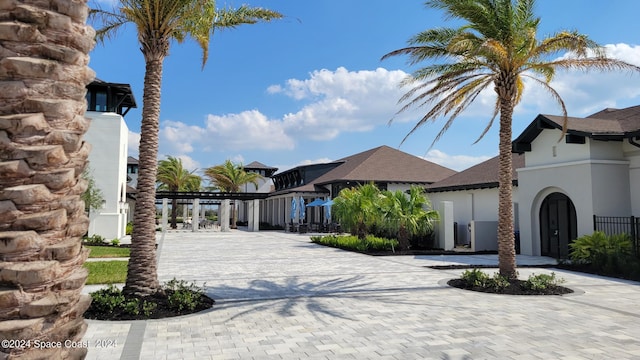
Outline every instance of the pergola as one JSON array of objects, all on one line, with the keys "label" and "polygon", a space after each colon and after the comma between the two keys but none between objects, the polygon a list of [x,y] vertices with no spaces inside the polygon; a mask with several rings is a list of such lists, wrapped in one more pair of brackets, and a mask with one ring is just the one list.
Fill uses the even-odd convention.
[{"label": "pergola", "polygon": [[[249,214],[248,225],[249,231],[259,231],[259,208],[259,200],[267,198],[268,193],[249,193],[245,192],[239,193],[211,192],[186,192],[156,191],[156,200],[161,200],[162,206],[162,226],[165,230],[168,226],[168,203],[169,199],[187,200],[193,200],[193,224],[199,224],[199,208],[200,204],[220,204],[220,219],[221,231],[229,231],[230,205],[230,200],[249,201]],[[198,226],[193,226],[191,231],[198,232]]]}]

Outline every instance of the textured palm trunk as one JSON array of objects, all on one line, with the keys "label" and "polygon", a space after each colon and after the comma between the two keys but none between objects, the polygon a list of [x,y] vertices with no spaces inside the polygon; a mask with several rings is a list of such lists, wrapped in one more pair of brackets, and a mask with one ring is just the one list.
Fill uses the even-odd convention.
[{"label": "textured palm trunk", "polygon": [[401,224],[399,227],[398,232],[398,239],[400,250],[407,250],[410,248],[409,235],[409,234],[405,225]]},{"label": "textured palm trunk", "polygon": [[0,347],[0,358],[67,359],[84,358],[87,349],[64,346],[59,348],[35,349],[35,340],[55,343],[80,342],[87,326],[82,316],[90,303],[90,296],[80,294],[88,274],[82,266],[89,252],[80,245],[89,223],[80,197],[88,185],[81,175],[86,165],[90,146],[81,139],[90,124],[84,117],[86,86],[96,75],[88,68],[88,53],[94,45],[94,31],[85,24],[88,12],[86,2],[81,0],[34,1],[30,2],[1,0],[0,5],[0,241],[0,339],[31,341],[29,346]]},{"label": "textured palm trunk", "polygon": [[516,90],[515,85],[515,77],[509,76],[503,74],[496,83],[496,91],[500,99],[499,151],[499,169],[498,236],[498,248],[499,270],[501,275],[514,279],[517,277],[515,251],[514,226],[513,224],[514,220],[512,199],[512,117]]},{"label": "textured palm trunk", "polygon": [[149,295],[159,291],[159,284],[157,275],[155,219],[156,215],[155,196],[158,163],[157,159],[162,69],[162,58],[147,58],[144,83],[143,105],[140,143],[139,148],[139,172],[137,186],[138,193],[134,215],[134,223],[131,243],[131,251],[125,287],[123,291],[128,294]]},{"label": "textured palm trunk", "polygon": [[[178,200],[176,199],[172,199],[172,203],[171,220],[171,228],[173,229],[177,229],[177,216]],[[183,214],[183,225],[186,218]]]}]

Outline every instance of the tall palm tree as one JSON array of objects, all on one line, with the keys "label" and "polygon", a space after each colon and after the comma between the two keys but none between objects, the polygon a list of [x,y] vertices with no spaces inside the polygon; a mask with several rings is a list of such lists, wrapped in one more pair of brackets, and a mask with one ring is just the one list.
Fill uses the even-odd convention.
[{"label": "tall palm tree", "polygon": [[[525,87],[524,78],[543,87],[559,105],[565,118],[565,129],[567,112],[563,100],[550,84],[557,70],[573,69],[590,70],[625,70],[640,71],[639,67],[606,56],[604,49],[586,36],[573,31],[561,31],[539,41],[537,35],[540,18],[534,15],[534,0],[428,0],[426,6],[443,11],[449,19],[462,20],[463,24],[457,28],[435,28],[421,32],[409,40],[409,46],[386,54],[382,59],[399,55],[407,55],[412,66],[430,59],[434,62],[416,71],[404,81],[403,85],[413,86],[400,100],[404,105],[399,112],[412,108],[427,106],[429,110],[406,136],[403,141],[425,123],[445,117],[446,122],[435,138],[434,143],[443,135],[453,122],[477,97],[483,90],[493,88],[497,96],[493,113],[486,127],[478,139],[482,138],[492,125],[495,118],[499,115],[499,190],[498,231],[499,267],[501,274],[513,278],[517,277],[514,244],[512,197],[512,162],[511,151],[513,110],[522,98]],[[563,52],[568,52],[571,56],[553,57]]]},{"label": "tall palm tree", "polygon": [[[204,173],[219,190],[223,192],[240,192],[242,185],[250,183],[254,184],[256,191],[258,187],[258,181],[261,177],[258,173],[250,172],[246,172],[242,164],[235,164],[229,160],[226,160],[224,164],[218,165],[205,169]],[[236,228],[236,214],[235,203],[232,208],[232,228]]]},{"label": "tall palm tree", "polygon": [[159,288],[155,255],[155,189],[158,161],[158,140],[161,86],[164,59],[168,56],[171,41],[175,40],[179,43],[189,37],[196,41],[203,51],[202,66],[206,65],[210,38],[216,29],[231,28],[244,24],[253,24],[283,17],[279,13],[266,9],[243,6],[236,8],[217,9],[214,0],[120,0],[116,9],[112,11],[106,11],[101,9],[93,10],[92,15],[101,25],[97,32],[97,40],[101,42],[115,35],[116,31],[128,23],[135,25],[145,62],[145,69],[141,131],[139,150],[139,173],[137,187],[138,193],[134,215],[134,224],[132,236],[132,245],[126,283],[123,292],[129,294],[149,295],[155,293]]},{"label": "tall palm tree", "polygon": [[88,53],[94,45],[92,29],[84,23],[89,9],[84,0],[58,0],[55,7],[48,2],[3,1],[0,8],[0,150],[0,259],[2,290],[0,309],[1,339],[32,342],[30,347],[0,347],[0,358],[83,358],[87,349],[66,347],[42,350],[33,346],[33,340],[52,343],[81,340],[86,329],[83,314],[90,304],[90,296],[80,294],[88,274],[82,266],[89,252],[80,245],[89,225],[81,195],[88,185],[81,175],[86,165],[90,147],[82,139],[90,123],[84,118],[86,86],[94,79],[94,72],[87,67],[89,60]]},{"label": "tall palm tree", "polygon": [[[201,180],[200,176],[194,174],[195,170],[190,172],[184,168],[181,159],[170,156],[167,156],[167,159],[159,161],[158,167],[157,182],[160,182],[159,190],[166,190],[175,192],[180,191],[196,191],[200,190]],[[177,228],[176,221],[178,204],[175,197],[172,201],[171,222],[171,226],[173,229]]]}]

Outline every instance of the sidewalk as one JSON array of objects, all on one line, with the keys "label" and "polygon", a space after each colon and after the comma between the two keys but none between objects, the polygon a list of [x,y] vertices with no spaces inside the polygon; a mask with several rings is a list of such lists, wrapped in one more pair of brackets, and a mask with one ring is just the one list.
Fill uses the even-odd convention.
[{"label": "sidewalk", "polygon": [[[640,330],[640,288],[638,283],[549,269],[519,268],[522,278],[534,273],[555,271],[577,293],[570,296],[507,296],[471,292],[447,287],[445,280],[459,276],[462,270],[433,270],[425,266],[465,262],[486,265],[497,264],[496,255],[422,256],[374,257],[323,247],[310,243],[308,236],[278,232],[233,232],[168,233],[160,243],[159,279],[165,282],[175,277],[205,285],[207,294],[217,301],[210,311],[177,318],[144,321],[112,322],[88,320],[89,326],[84,339],[90,343],[87,359],[475,359],[483,358],[522,359],[570,358],[575,359],[631,359],[640,357],[640,343],[636,340]],[[518,257],[519,263],[554,261],[546,258]]]}]

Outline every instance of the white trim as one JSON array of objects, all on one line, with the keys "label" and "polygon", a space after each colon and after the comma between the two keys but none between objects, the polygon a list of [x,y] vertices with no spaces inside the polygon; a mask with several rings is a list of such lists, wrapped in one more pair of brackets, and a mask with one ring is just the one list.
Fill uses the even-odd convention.
[{"label": "white trim", "polygon": [[595,164],[618,165],[629,165],[631,161],[621,160],[596,160],[590,159],[588,160],[584,160],[574,161],[562,163],[558,163],[546,165],[542,165],[530,167],[525,167],[516,169],[517,172],[533,171],[537,170],[555,168],[561,167],[582,165],[589,164]]}]

